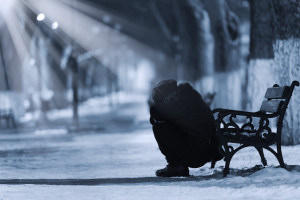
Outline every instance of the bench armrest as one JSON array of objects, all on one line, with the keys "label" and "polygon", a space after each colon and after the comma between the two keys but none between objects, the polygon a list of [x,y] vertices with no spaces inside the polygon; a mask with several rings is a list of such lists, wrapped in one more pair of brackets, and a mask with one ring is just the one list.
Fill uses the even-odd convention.
[{"label": "bench armrest", "polygon": [[219,119],[222,115],[222,119],[223,118],[229,115],[234,114],[232,115],[244,116],[259,117],[270,118],[277,117],[279,113],[267,114],[260,111],[256,112],[251,112],[235,110],[225,109],[221,108],[217,108],[212,111],[214,115],[215,114],[218,113],[218,117]]}]

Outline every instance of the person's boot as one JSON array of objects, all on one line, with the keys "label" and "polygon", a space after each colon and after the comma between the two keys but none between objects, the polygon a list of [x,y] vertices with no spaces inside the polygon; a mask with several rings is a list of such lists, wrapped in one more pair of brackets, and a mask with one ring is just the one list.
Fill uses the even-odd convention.
[{"label": "person's boot", "polygon": [[165,168],[157,170],[156,172],[156,176],[163,177],[176,177],[185,176],[189,176],[189,171],[188,167],[181,165],[168,164]]}]

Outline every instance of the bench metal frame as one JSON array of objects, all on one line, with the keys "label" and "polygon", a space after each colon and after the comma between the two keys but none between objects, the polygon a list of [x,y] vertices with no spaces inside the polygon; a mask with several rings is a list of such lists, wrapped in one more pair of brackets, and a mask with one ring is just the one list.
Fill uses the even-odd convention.
[{"label": "bench metal frame", "polygon": [[[263,148],[269,151],[277,158],[281,168],[286,168],[282,155],[281,144],[281,137],[284,117],[291,97],[294,90],[295,86],[299,86],[299,82],[294,80],[290,86],[279,87],[276,83],[272,88],[268,89],[265,96],[267,100],[263,102],[260,111],[256,112],[248,112],[235,110],[231,110],[218,108],[213,110],[214,116],[216,116],[216,121],[217,135],[220,141],[219,150],[224,156],[225,166],[223,173],[225,177],[229,172],[230,162],[233,156],[240,150],[247,147],[254,147],[260,155],[263,166],[267,166],[267,162],[263,152]],[[277,129],[276,133],[272,132],[269,119],[273,118],[277,118],[277,123],[276,125]],[[246,117],[247,122],[241,125],[236,122],[238,116]],[[259,122],[258,125],[254,125],[253,118],[257,118]],[[277,152],[269,146],[275,144],[276,142]],[[231,143],[239,144],[239,146],[235,148],[229,144]],[[213,168],[216,163],[212,163]]]}]

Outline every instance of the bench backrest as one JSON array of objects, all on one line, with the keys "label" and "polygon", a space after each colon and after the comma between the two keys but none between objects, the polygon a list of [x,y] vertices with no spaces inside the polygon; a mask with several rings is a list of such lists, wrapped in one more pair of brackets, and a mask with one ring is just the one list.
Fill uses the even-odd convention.
[{"label": "bench backrest", "polygon": [[272,88],[268,88],[265,94],[265,96],[266,100],[264,101],[263,102],[261,106],[260,111],[266,113],[276,113],[280,114],[285,112],[286,109],[293,92],[295,86],[299,86],[299,82],[297,81],[292,81],[294,82],[290,85],[292,86],[287,86],[279,87],[279,85],[275,84]]}]

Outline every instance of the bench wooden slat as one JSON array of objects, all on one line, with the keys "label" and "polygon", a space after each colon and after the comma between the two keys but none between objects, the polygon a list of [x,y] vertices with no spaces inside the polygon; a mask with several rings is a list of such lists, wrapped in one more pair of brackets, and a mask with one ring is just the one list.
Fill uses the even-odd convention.
[{"label": "bench wooden slat", "polygon": [[286,86],[284,87],[276,87],[268,88],[265,95],[265,98],[270,99],[283,99],[287,98],[287,95],[288,97],[290,91],[290,87]]},{"label": "bench wooden slat", "polygon": [[284,102],[280,100],[276,99],[272,100],[267,100],[263,101],[262,105],[261,106],[260,111],[265,112],[274,113],[278,111],[282,106]]}]

